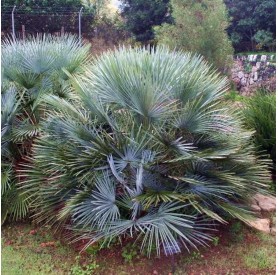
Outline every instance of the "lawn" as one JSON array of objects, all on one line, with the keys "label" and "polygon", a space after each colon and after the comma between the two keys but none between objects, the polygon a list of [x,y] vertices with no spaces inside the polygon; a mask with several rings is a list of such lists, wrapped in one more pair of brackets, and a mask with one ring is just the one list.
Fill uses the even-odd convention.
[{"label": "lawn", "polygon": [[79,245],[68,245],[61,243],[62,238],[57,235],[55,236],[49,234],[50,231],[48,227],[36,227],[35,225],[24,223],[4,226],[2,230],[2,275],[8,275],[19,274],[23,275],[32,274],[72,274],[76,275],[103,274],[162,274],[160,275],[178,274],[275,274],[275,237],[254,231],[238,222],[234,222],[229,229],[226,227],[219,228],[219,233],[211,245],[210,249],[202,249],[199,251],[193,251],[189,254],[185,252],[172,258],[167,258],[163,257],[160,259],[154,257],[151,259],[139,255],[138,247],[123,244],[122,248],[118,243],[112,246],[98,251],[94,248],[89,248],[86,253],[79,254]]}]

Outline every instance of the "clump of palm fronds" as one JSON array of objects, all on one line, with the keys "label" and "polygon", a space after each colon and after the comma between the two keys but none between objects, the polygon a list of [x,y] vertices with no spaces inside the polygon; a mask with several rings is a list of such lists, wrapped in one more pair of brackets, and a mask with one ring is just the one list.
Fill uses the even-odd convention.
[{"label": "clump of palm fronds", "polygon": [[20,99],[16,99],[16,91],[15,87],[10,86],[4,93],[1,98],[1,214],[2,224],[9,214],[11,218],[22,218],[27,214],[28,210],[28,196],[25,194],[24,196],[18,189],[16,184],[17,182],[14,166],[16,162],[20,157],[20,151],[19,147],[15,145],[12,141],[12,134],[13,126],[16,120],[16,116],[20,114]]},{"label": "clump of palm fronds", "polygon": [[45,95],[53,94],[66,100],[74,100],[67,74],[81,73],[86,66],[89,48],[85,46],[80,47],[78,41],[75,37],[66,35],[62,37],[42,36],[32,37],[25,41],[15,40],[4,40],[2,44],[2,54],[1,58],[2,66],[2,107],[1,111],[2,121],[1,125],[2,145],[1,159],[2,163],[2,222],[4,222],[7,216],[15,218],[21,218],[27,214],[28,210],[28,200],[26,195],[22,195],[16,185],[17,180],[16,171],[19,163],[23,161],[26,156],[30,154],[33,141],[39,134],[41,130],[41,120],[46,116],[47,110],[46,105],[43,100]]},{"label": "clump of palm fronds", "polygon": [[129,237],[141,241],[141,248],[150,254],[154,245],[158,253],[172,254],[181,251],[183,246],[187,248],[205,244],[211,238],[207,231],[211,222],[216,221],[224,223],[227,215],[247,222],[252,213],[246,204],[255,192],[262,192],[268,181],[267,162],[255,158],[253,145],[249,142],[253,134],[244,129],[240,115],[228,106],[223,105],[223,98],[228,85],[227,79],[222,77],[216,72],[199,56],[181,52],[172,52],[164,47],[141,49],[123,49],[107,53],[100,57],[86,74],[71,79],[76,94],[80,98],[81,106],[71,104],[53,95],[46,99],[54,111],[43,124],[43,133],[36,142],[31,163],[22,172],[22,176],[28,178],[22,184],[27,192],[32,193],[32,204],[36,213],[37,220],[56,225],[67,225],[81,238],[89,239],[88,245],[97,241],[107,242],[118,237]]}]

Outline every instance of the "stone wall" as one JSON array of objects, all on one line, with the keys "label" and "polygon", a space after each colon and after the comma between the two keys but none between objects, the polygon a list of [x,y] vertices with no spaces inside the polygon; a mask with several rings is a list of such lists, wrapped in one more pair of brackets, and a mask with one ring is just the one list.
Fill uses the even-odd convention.
[{"label": "stone wall", "polygon": [[276,73],[275,56],[261,55],[235,56],[232,71],[231,77],[234,84],[237,90],[243,95],[250,95],[255,92],[259,88],[266,88],[272,91],[275,91],[276,85]]}]

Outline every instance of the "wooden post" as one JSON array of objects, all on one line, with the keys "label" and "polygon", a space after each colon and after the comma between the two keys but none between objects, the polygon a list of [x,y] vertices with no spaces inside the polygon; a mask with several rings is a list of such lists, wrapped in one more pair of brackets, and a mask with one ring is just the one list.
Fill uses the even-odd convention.
[{"label": "wooden post", "polygon": [[64,27],[62,27],[61,30],[61,36],[64,36]]},{"label": "wooden post", "polygon": [[22,36],[24,42],[25,40],[25,36],[26,38],[25,31],[25,25],[22,25]]}]

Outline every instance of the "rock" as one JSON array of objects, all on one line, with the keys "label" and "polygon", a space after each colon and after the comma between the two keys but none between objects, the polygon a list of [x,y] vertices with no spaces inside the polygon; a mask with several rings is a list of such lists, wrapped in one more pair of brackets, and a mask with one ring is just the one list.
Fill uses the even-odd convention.
[{"label": "rock", "polygon": [[[244,56],[236,56],[234,59],[234,63],[232,69],[231,79],[234,83],[237,90],[242,94],[243,92],[247,94],[252,94],[260,88],[265,88],[271,91],[275,91],[276,87],[276,79],[275,75],[276,71],[276,67],[270,61],[271,57],[264,55],[248,55]],[[243,88],[247,88],[248,92],[243,90]]]},{"label": "rock", "polygon": [[254,200],[258,202],[260,201],[264,201],[266,200],[270,202],[271,203],[276,205],[276,198],[274,196],[261,194],[259,193],[258,193],[254,196]]},{"label": "rock", "polygon": [[261,209],[257,204],[253,204],[250,206],[252,210],[256,212],[260,212],[261,210]]},{"label": "rock", "polygon": [[272,235],[276,235],[276,227],[272,227],[270,230],[270,234]]},{"label": "rock", "polygon": [[267,56],[266,55],[262,55],[261,57],[261,61],[264,62],[267,60]]},{"label": "rock", "polygon": [[257,204],[261,209],[263,211],[268,212],[272,212],[276,210],[276,201],[275,197],[263,195],[261,194],[256,194],[254,197],[255,201],[256,199]]},{"label": "rock", "polygon": [[234,81],[237,85],[238,84],[240,83],[240,79],[238,77],[234,77],[236,78],[233,78],[233,83]]},{"label": "rock", "polygon": [[252,67],[252,72],[255,72],[259,69],[255,66]]},{"label": "rock", "polygon": [[254,72],[254,80],[255,82],[258,78],[258,73],[256,72]]},{"label": "rock", "polygon": [[238,78],[240,78],[240,79],[244,77],[244,74],[241,70],[238,74]]},{"label": "rock", "polygon": [[276,209],[276,205],[271,204],[267,202],[263,202],[265,203],[260,203],[259,206],[260,207],[262,211],[269,212],[274,212]]},{"label": "rock", "polygon": [[240,80],[241,85],[245,85],[246,83],[247,82],[245,77],[241,78],[241,82]]},{"label": "rock", "polygon": [[270,220],[266,218],[262,219],[260,218],[259,218],[249,221],[249,225],[254,228],[258,230],[266,233],[270,233]]}]

